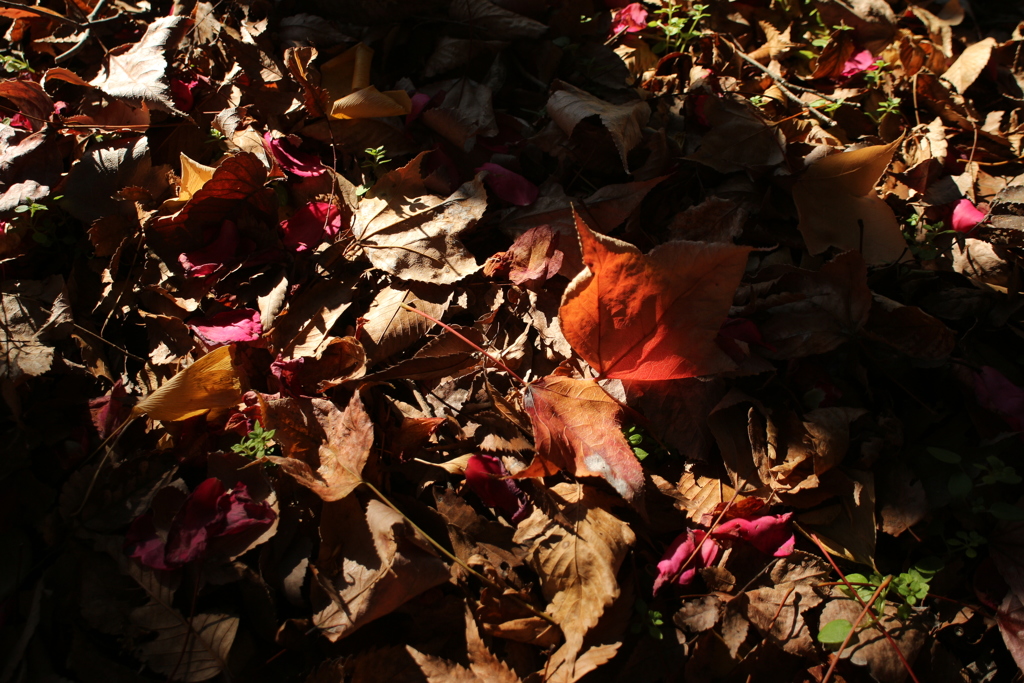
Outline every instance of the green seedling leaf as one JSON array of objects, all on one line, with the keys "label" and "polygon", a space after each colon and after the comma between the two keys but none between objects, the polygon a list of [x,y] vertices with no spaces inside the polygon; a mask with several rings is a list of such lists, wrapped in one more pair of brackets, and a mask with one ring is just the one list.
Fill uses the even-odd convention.
[{"label": "green seedling leaf", "polygon": [[934,447],[929,447],[925,450],[934,458],[942,462],[950,464],[959,464],[962,460],[961,456],[954,452],[945,449]]},{"label": "green seedling leaf", "polygon": [[967,496],[973,488],[973,483],[969,475],[962,472],[958,472],[951,477],[948,483],[948,490],[951,495],[956,498],[962,498]]},{"label": "green seedling leaf", "polygon": [[853,625],[847,619],[837,619],[827,623],[820,629],[817,637],[819,642],[828,645],[840,645],[846,638],[853,628]]},{"label": "green seedling leaf", "polygon": [[1020,521],[1024,520],[1024,509],[1002,501],[998,501],[991,504],[988,511],[997,519],[1005,521]]}]

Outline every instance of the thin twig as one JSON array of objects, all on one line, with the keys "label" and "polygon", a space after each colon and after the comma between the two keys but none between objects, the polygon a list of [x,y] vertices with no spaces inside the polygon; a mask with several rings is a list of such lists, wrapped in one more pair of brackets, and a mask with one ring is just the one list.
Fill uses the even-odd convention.
[{"label": "thin twig", "polygon": [[[803,101],[793,93],[792,89],[806,90],[800,86],[795,86],[787,81],[780,75],[774,73],[769,69],[745,53],[738,44],[726,39],[726,43],[731,45],[738,56],[746,62],[771,78],[782,93],[792,102],[807,111],[823,125],[828,128],[835,126],[837,122]],[[821,94],[810,90],[817,95]]]},{"label": "thin twig", "polygon": [[[864,601],[860,594],[856,591],[835,562],[831,554],[824,546],[815,534],[809,532],[808,536],[820,549],[829,563],[853,596],[860,604],[870,610],[870,603]],[[876,617],[874,625],[883,635],[888,641],[907,672],[914,683],[920,683],[898,645],[882,624],[877,615],[872,615]]]},{"label": "thin twig", "polygon": [[864,606],[862,610],[841,644],[832,661],[821,683],[827,683],[830,681],[835,669],[840,661],[842,653],[857,630],[861,622],[871,609],[870,607],[878,597],[888,586],[892,580],[892,576],[887,576],[884,581],[880,584],[871,597]]},{"label": "thin twig", "polygon": [[59,13],[44,7],[35,6],[22,4],[8,0],[0,0],[0,7],[25,11],[35,14],[41,17],[54,20],[63,23],[81,28],[82,24]]}]

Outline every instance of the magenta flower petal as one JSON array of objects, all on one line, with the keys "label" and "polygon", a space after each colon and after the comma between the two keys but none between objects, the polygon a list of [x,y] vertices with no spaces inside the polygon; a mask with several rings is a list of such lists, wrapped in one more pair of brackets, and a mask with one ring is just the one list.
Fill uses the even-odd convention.
[{"label": "magenta flower petal", "polygon": [[873,70],[875,59],[869,50],[864,49],[856,53],[843,64],[843,68],[840,74],[841,77],[846,78],[867,70]]},{"label": "magenta flower petal", "polygon": [[179,261],[188,275],[195,277],[205,277],[211,275],[234,259],[240,243],[237,227],[232,221],[225,220],[222,224],[216,238],[201,249],[179,255]]},{"label": "magenta flower petal", "polygon": [[229,343],[248,342],[257,340],[262,334],[262,329],[260,313],[252,309],[239,309],[219,313],[191,324],[192,329],[208,344],[212,346],[217,346]]},{"label": "magenta flower petal", "polygon": [[790,527],[791,512],[780,515],[768,515],[753,519],[734,519],[720,525],[712,531],[712,537],[717,538],[727,538],[744,540],[748,542],[761,552],[779,557],[783,557],[792,553],[795,543],[795,538]]},{"label": "magenta flower petal", "polygon": [[341,228],[341,212],[334,206],[326,202],[311,202],[305,206],[300,208],[288,219],[282,222],[281,227],[284,233],[283,241],[286,246],[298,252],[314,249],[326,236],[331,237],[337,235]]},{"label": "magenta flower petal", "polygon": [[617,10],[613,16],[613,22],[611,28],[611,34],[615,35],[621,32],[628,33],[637,33],[647,28],[648,14],[642,3],[633,2]]},{"label": "magenta flower petal", "polygon": [[1015,431],[1024,432],[1024,389],[1014,384],[995,368],[988,366],[983,366],[980,371],[974,375],[974,388],[979,404],[984,408],[1000,416]]},{"label": "magenta flower petal", "polygon": [[264,135],[264,139],[278,165],[286,172],[299,177],[310,177],[322,175],[326,170],[318,155],[301,152],[296,144],[292,143],[288,138],[274,138],[269,131]]},{"label": "magenta flower petal", "polygon": [[962,233],[970,233],[986,216],[985,212],[980,211],[968,198],[961,198],[953,209],[952,220],[952,226],[955,231]]},{"label": "magenta flower petal", "polygon": [[492,163],[486,163],[475,170],[488,172],[484,179],[485,185],[499,198],[517,206],[528,206],[535,202],[539,193],[537,186],[522,176],[499,165]]},{"label": "magenta flower petal", "polygon": [[516,484],[511,480],[500,459],[494,456],[485,454],[474,454],[470,458],[465,471],[466,485],[489,507],[500,509],[515,518],[524,509],[525,496]]},{"label": "magenta flower petal", "polygon": [[[702,530],[690,530],[678,536],[668,548],[658,566],[659,573],[655,580],[652,594],[656,594],[666,582],[682,586],[692,583],[698,569],[711,566],[717,557],[719,550],[718,544],[711,538],[704,540],[707,534]],[[699,553],[688,564],[687,561],[695,552]]]}]

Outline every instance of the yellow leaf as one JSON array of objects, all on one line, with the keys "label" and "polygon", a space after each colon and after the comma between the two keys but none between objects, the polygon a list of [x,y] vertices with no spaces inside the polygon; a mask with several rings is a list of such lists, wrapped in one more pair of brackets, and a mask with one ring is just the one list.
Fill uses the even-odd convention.
[{"label": "yellow leaf", "polygon": [[199,163],[189,158],[184,153],[180,153],[180,158],[182,170],[181,177],[181,185],[179,189],[178,200],[188,200],[197,192],[201,189],[206,182],[211,179],[215,171],[215,167],[207,166]]},{"label": "yellow leaf", "polygon": [[825,157],[813,163],[794,186],[793,195],[799,214],[799,228],[811,254],[820,254],[830,246],[859,251],[870,265],[891,263],[906,256],[907,247],[892,209],[879,197],[874,188],[889,164],[903,138],[888,145],[873,146]]},{"label": "yellow leaf", "polygon": [[201,415],[212,409],[229,408],[240,402],[243,394],[244,378],[234,364],[234,346],[223,346],[207,354],[176,375],[155,391],[138,402],[132,412],[133,417],[144,414],[154,419],[165,421],[178,421]]},{"label": "yellow leaf", "polygon": [[411,101],[407,93],[402,90],[382,92],[370,84],[370,68],[374,51],[361,43],[325,63],[321,69],[321,84],[328,92],[333,103],[330,113],[330,118],[341,119],[357,119],[396,116],[402,116],[411,112]]}]

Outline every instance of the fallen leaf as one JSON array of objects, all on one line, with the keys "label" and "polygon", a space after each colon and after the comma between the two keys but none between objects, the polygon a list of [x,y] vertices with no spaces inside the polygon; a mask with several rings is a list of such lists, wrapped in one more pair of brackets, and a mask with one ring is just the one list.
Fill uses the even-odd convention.
[{"label": "fallen leaf", "polygon": [[327,640],[335,642],[351,634],[364,625],[391,612],[415,596],[449,579],[449,569],[398,513],[375,499],[363,505],[352,496],[342,500],[325,504],[321,520],[321,544],[313,593],[314,623]]},{"label": "fallen leaf", "polygon": [[892,209],[877,195],[874,188],[889,165],[893,155],[902,142],[902,138],[888,145],[871,146],[848,152],[833,154],[812,163],[793,188],[793,197],[799,213],[799,228],[811,254],[818,254],[833,246],[845,250],[859,250],[870,265],[888,264],[907,257],[908,248]]},{"label": "fallen leaf", "polygon": [[546,106],[548,114],[566,136],[571,136],[577,125],[583,120],[593,116],[597,117],[610,134],[620,157],[624,169],[629,172],[627,154],[640,143],[642,136],[642,128],[650,119],[650,107],[646,102],[640,101],[619,105],[606,102],[575,86],[556,80]]},{"label": "fallen leaf", "polygon": [[1006,595],[999,607],[996,614],[996,621],[1003,640],[1018,666],[1024,669],[1024,604],[1015,591],[1011,590]]},{"label": "fallen leaf", "polygon": [[651,381],[682,378],[712,374],[733,368],[733,363],[714,342],[742,276],[750,248],[719,243],[667,242],[645,256],[628,243],[593,232],[577,214],[576,221],[587,268],[571,282],[564,295],[560,312],[563,332],[571,345],[602,377]]},{"label": "fallen leaf", "polygon": [[328,115],[336,119],[356,119],[395,116],[403,116],[411,111],[411,104],[408,94],[403,90],[381,92],[369,83],[370,67],[374,51],[363,43],[359,43],[350,49],[320,66],[321,86],[327,90],[333,102]]},{"label": "fallen leaf", "polygon": [[334,205],[324,202],[311,202],[300,208],[287,219],[281,223],[281,229],[284,234],[283,241],[286,246],[298,252],[313,250],[326,238],[337,236],[342,227],[342,214]]},{"label": "fallen leaf", "polygon": [[402,304],[414,307],[439,320],[450,305],[453,295],[447,288],[434,285],[416,283],[406,286],[400,281],[379,290],[363,317],[362,339],[367,352],[374,362],[379,362],[395,354],[421,339],[434,325],[429,319],[405,308]]},{"label": "fallen leaf", "polygon": [[234,363],[234,347],[230,345],[220,347],[200,358],[166,382],[158,389],[140,400],[131,411],[133,416],[146,415],[152,419],[164,421],[178,421],[204,414],[211,410],[233,407],[241,401],[246,381],[240,369]]},{"label": "fallen leaf", "polygon": [[988,37],[967,47],[942,75],[942,78],[949,82],[958,93],[963,93],[974,83],[984,70],[990,61],[993,51],[999,43],[996,39]]},{"label": "fallen leaf", "polygon": [[168,66],[166,54],[182,38],[184,18],[179,16],[170,16],[157,19],[149,25],[139,42],[127,47],[123,46],[109,51],[102,72],[91,81],[91,85],[110,95],[137,107],[144,103],[150,107],[181,116],[186,116],[175,106],[165,72]]},{"label": "fallen leaf", "polygon": [[642,467],[622,433],[622,406],[594,381],[551,376],[530,383],[525,392],[524,405],[533,425],[536,455],[530,466],[516,474],[517,478],[546,476],[564,470],[577,476],[601,476],[625,499],[635,502],[642,497],[644,483]]},{"label": "fallen leaf", "polygon": [[156,634],[155,638],[143,644],[136,653],[150,668],[171,680],[188,682],[203,681],[218,675],[227,668],[229,655],[239,626],[239,618],[219,613],[203,613],[187,618],[167,603],[152,602],[133,611],[131,617],[133,623],[138,627]]},{"label": "fallen leaf", "polygon": [[[477,271],[479,267],[473,257],[458,239],[459,234],[473,227],[487,208],[486,192],[479,177],[465,184],[446,199],[418,192],[425,190],[418,175],[422,155],[403,168],[388,174],[378,182],[379,192],[360,201],[352,226],[355,247],[377,267],[402,279],[439,284],[451,284]],[[406,177],[413,177],[412,184],[405,181]]]},{"label": "fallen leaf", "polygon": [[688,157],[724,173],[769,167],[781,163],[784,157],[785,141],[778,127],[767,125],[745,102],[730,98],[708,97],[702,100],[704,107],[702,115],[711,129],[702,137],[700,147]]},{"label": "fallen leaf", "polygon": [[[857,631],[855,636],[839,656],[856,664],[867,668],[874,679],[883,683],[901,683],[907,678],[908,672],[895,652],[892,645],[875,626],[865,626]],[[887,630],[907,662],[913,663],[926,641],[928,633],[914,622],[905,623],[894,616],[896,607],[888,603],[884,615],[879,615],[878,623]],[[855,623],[862,609],[861,603],[853,599],[841,598],[829,601],[820,615],[820,623],[824,625],[837,619],[845,619],[851,623]]]},{"label": "fallen leaf", "polygon": [[4,323],[0,328],[0,344],[4,348],[0,358],[0,377],[19,384],[28,378],[46,373],[51,369],[54,357],[54,348],[41,337],[51,316],[46,309],[53,305],[65,285],[58,275],[42,281],[7,281],[2,284],[2,310]]},{"label": "fallen leaf", "polygon": [[285,457],[267,456],[267,460],[277,465],[300,484],[310,489],[325,501],[337,501],[349,496],[362,482],[361,475],[373,445],[373,424],[367,414],[357,390],[343,412],[326,399],[304,399],[284,398],[263,400],[265,428],[275,430],[275,441],[280,444]]},{"label": "fallen leaf", "polygon": [[598,506],[596,491],[580,485],[561,483],[551,489],[562,514],[572,523],[572,532],[561,527],[539,508],[517,526],[514,540],[528,549],[530,562],[540,577],[542,591],[549,604],[546,610],[561,628],[566,638],[564,660],[569,671],[573,672],[587,632],[595,626],[607,607],[613,603],[621,591],[615,577],[635,537],[629,526]]}]

